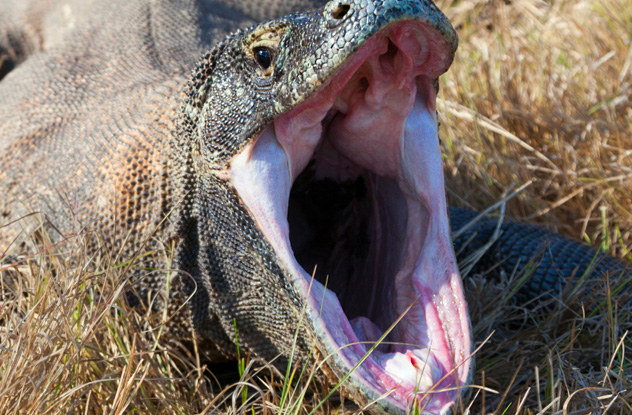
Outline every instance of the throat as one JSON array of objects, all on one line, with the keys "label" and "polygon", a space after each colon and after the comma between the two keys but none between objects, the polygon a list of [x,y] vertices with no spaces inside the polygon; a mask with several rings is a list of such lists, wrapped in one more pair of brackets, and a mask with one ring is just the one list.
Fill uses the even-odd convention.
[{"label": "throat", "polygon": [[342,180],[330,177],[318,177],[315,159],[297,179],[290,193],[288,215],[291,245],[296,259],[304,270],[327,288],[336,294],[347,317],[351,320],[361,317],[369,319],[383,331],[392,323],[396,312],[395,305],[386,301],[394,291],[395,277],[403,264],[407,215],[405,198],[394,180],[365,171],[355,177]]}]

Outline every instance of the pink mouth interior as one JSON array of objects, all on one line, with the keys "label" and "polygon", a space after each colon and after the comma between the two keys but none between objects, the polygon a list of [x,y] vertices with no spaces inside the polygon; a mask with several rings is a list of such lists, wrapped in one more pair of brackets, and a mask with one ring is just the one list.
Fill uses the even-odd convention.
[{"label": "pink mouth interior", "polygon": [[[432,80],[444,71],[449,48],[444,39],[428,25],[414,20],[391,24],[360,48],[326,85],[293,110],[276,118],[261,136],[232,161],[230,173],[233,185],[298,287],[309,300],[307,314],[316,331],[320,346],[333,355],[330,367],[340,376],[347,374],[401,314],[405,316],[353,374],[350,387],[373,391],[376,398],[388,392],[388,403],[406,410],[416,403],[432,414],[444,412],[452,405],[470,375],[471,336],[462,287],[450,240]],[[317,276],[310,290],[312,272]]]}]

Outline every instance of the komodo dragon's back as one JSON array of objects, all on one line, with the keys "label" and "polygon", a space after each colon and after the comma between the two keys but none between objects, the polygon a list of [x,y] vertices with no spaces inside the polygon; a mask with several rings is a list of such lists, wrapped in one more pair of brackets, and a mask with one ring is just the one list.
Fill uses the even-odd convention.
[{"label": "komodo dragon's back", "polygon": [[[106,243],[111,246],[134,230],[129,248],[134,249],[134,241],[156,230],[172,200],[168,171],[172,160],[168,150],[174,125],[174,116],[187,75],[199,57],[233,30],[288,12],[307,3],[299,0],[278,5],[274,2],[188,1],[169,2],[137,1],[87,2],[78,0],[60,2],[38,1],[24,2],[12,1],[0,3],[0,180],[4,194],[1,209],[6,222],[36,209],[45,212],[49,220],[67,231],[77,227],[98,223]],[[6,229],[4,240],[11,241]]]},{"label": "komodo dragon's back", "polygon": [[[288,2],[211,0],[205,1],[74,1],[54,2],[36,0],[29,3],[3,2],[0,6],[0,187],[5,195],[0,201],[0,256],[9,252],[43,220],[49,233],[56,239],[90,231],[90,245],[115,250],[123,262],[140,255],[137,265],[147,268],[166,269],[165,241],[181,236],[173,223],[178,205],[187,205],[183,200],[184,183],[175,179],[174,166],[183,155],[174,148],[177,112],[183,98],[183,89],[196,62],[232,31],[298,9],[311,7],[310,0],[297,0]],[[214,333],[210,355],[231,355],[234,350],[223,332],[214,321],[208,329],[208,316],[201,310],[199,324]],[[161,289],[164,275],[155,272],[137,276],[130,298],[134,303],[151,289]],[[192,325],[188,317],[180,315],[169,328],[175,334],[186,335]],[[175,310],[183,305],[173,298],[169,305]],[[32,212],[41,212],[42,216],[30,217]]]}]

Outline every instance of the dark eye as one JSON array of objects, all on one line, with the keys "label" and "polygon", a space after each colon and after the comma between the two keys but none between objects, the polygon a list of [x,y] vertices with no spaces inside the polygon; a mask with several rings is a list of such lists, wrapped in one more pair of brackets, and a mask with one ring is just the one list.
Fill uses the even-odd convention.
[{"label": "dark eye", "polygon": [[272,55],[270,49],[264,47],[254,48],[254,54],[257,61],[261,68],[265,70],[271,66],[272,60]]}]

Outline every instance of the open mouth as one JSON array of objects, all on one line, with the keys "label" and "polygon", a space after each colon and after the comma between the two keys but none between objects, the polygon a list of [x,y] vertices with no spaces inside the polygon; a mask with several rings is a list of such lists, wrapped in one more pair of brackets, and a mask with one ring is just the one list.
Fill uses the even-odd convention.
[{"label": "open mouth", "polygon": [[411,20],[390,23],[353,54],[326,84],[291,111],[276,118],[254,141],[231,161],[230,180],[307,303],[306,320],[312,325],[316,343],[323,357],[330,356],[327,365],[339,378],[350,372],[377,340],[386,336],[349,378],[346,390],[362,390],[363,396],[384,397],[378,405],[406,410],[417,404],[426,413],[445,413],[469,381],[472,343],[466,305],[450,239],[435,107],[436,91],[433,82],[445,61],[440,35],[427,23]]}]

